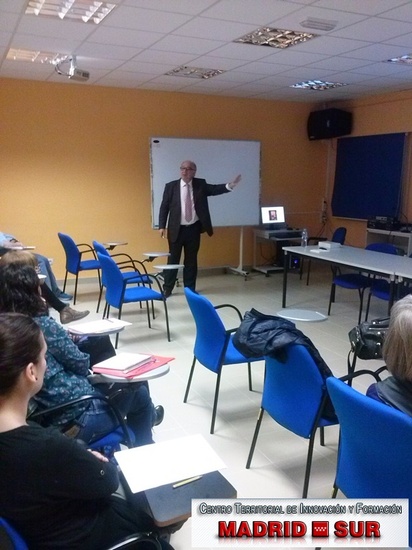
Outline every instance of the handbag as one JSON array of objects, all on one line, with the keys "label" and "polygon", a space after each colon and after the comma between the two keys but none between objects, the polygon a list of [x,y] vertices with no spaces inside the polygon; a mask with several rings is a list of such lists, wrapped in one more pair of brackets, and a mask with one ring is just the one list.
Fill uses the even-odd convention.
[{"label": "handbag", "polygon": [[366,360],[373,359],[382,359],[382,349],[385,335],[389,325],[389,317],[375,319],[369,322],[363,322],[351,329],[348,334],[351,346],[351,350],[355,357]]}]

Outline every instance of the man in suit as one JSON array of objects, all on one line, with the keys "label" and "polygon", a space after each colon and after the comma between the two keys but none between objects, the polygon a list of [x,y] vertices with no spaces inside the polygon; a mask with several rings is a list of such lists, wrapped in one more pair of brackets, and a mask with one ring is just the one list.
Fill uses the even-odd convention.
[{"label": "man in suit", "polygon": [[[239,175],[231,182],[227,184],[212,185],[207,183],[205,179],[195,178],[197,167],[193,161],[187,160],[182,162],[180,167],[181,179],[166,183],[159,213],[159,229],[161,237],[168,237],[170,255],[168,259],[168,264],[179,264],[182,250],[184,250],[184,259],[183,284],[195,292],[197,273],[197,257],[200,244],[201,233],[206,232],[210,237],[214,234],[208,204],[208,197],[228,193],[239,183],[241,176]],[[177,270],[164,270],[164,291],[165,297],[170,297],[177,277]]]}]

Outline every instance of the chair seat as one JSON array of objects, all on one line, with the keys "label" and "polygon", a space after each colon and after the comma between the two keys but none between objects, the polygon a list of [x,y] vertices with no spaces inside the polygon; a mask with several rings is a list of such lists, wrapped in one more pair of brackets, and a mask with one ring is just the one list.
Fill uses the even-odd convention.
[{"label": "chair seat", "polygon": [[149,287],[127,287],[124,293],[123,302],[126,303],[141,301],[163,300],[162,295],[158,292],[154,290]]},{"label": "chair seat", "polygon": [[372,285],[372,279],[364,275],[356,273],[349,273],[347,274],[343,274],[335,276],[333,280],[333,283],[344,288],[349,289],[353,289],[366,288]]},{"label": "chair seat", "polygon": [[87,270],[100,269],[100,262],[97,260],[84,260],[80,262],[79,267],[79,271]]},{"label": "chair seat", "polygon": [[262,357],[256,358],[248,358],[241,354],[233,344],[232,336],[229,341],[224,360],[222,365],[237,364],[251,362],[259,360],[260,362],[262,359]]}]

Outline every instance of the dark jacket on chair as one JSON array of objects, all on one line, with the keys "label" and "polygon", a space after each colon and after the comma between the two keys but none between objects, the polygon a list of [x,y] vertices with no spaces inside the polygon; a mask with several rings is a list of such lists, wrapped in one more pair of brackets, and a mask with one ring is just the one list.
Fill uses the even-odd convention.
[{"label": "dark jacket on chair", "polygon": [[233,337],[233,343],[240,352],[247,357],[253,357],[270,356],[274,357],[282,363],[285,359],[285,347],[291,343],[305,346],[317,365],[321,374],[324,379],[332,375],[331,371],[322,358],[311,340],[295,327],[295,324],[288,320],[283,318],[264,314],[254,309],[246,313],[242,322]]}]

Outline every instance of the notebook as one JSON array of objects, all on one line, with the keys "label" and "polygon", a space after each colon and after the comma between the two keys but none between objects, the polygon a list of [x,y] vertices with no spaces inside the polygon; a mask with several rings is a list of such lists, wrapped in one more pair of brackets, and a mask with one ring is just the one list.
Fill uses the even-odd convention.
[{"label": "notebook", "polygon": [[68,331],[73,334],[80,335],[91,335],[108,334],[117,332],[121,331],[125,327],[132,324],[129,322],[117,319],[102,319],[93,321],[79,323],[72,325],[68,327]]},{"label": "notebook", "polygon": [[[175,359],[173,357],[169,357],[151,356],[150,360],[139,365],[135,365],[130,368],[126,372],[122,370],[111,369],[108,362],[108,368],[100,368],[99,366],[106,362],[102,362],[93,366],[93,373],[97,374],[101,374],[105,376],[112,377],[118,377],[124,379],[132,379],[145,373],[154,370],[158,369]],[[136,355],[135,353],[130,355]]]},{"label": "notebook", "polygon": [[146,354],[130,353],[125,352],[117,354],[117,355],[99,363],[93,366],[93,372],[101,372],[107,370],[118,372],[121,374],[125,374],[151,361],[154,356]]}]

